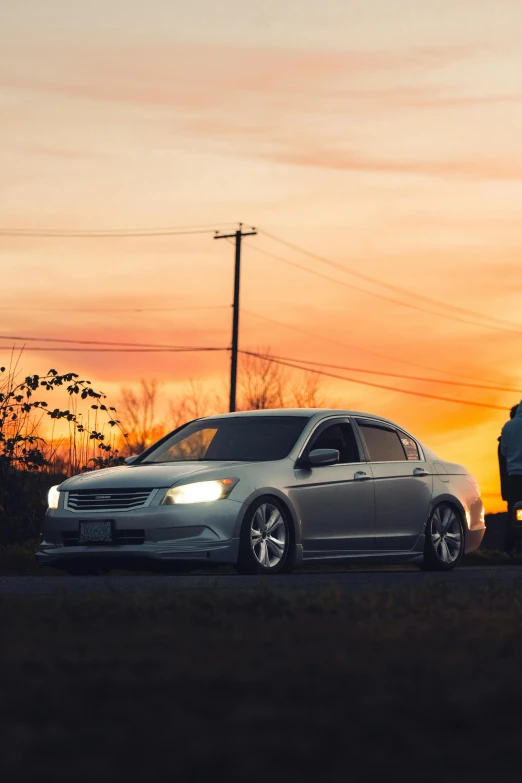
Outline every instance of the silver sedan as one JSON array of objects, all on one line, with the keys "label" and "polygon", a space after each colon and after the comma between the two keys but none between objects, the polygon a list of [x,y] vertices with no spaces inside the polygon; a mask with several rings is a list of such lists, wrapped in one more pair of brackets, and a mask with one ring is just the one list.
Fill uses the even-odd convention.
[{"label": "silver sedan", "polygon": [[414,563],[425,569],[448,570],[456,567],[464,553],[477,549],[484,534],[484,510],[477,482],[463,466],[443,461],[406,431],[386,419],[371,414],[323,409],[287,409],[235,413],[203,418],[185,424],[124,465],[77,475],[51,489],[41,544],[37,556],[37,561],[79,573],[136,559],[142,562],[150,559],[180,563],[233,564],[239,572],[263,574],[286,572],[305,563],[348,561]]}]

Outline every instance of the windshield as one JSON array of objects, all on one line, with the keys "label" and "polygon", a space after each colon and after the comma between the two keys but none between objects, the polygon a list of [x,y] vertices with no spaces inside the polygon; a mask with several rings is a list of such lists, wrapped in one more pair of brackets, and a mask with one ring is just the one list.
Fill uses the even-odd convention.
[{"label": "windshield", "polygon": [[291,451],[308,420],[305,416],[264,416],[244,416],[219,419],[206,419],[192,422],[167,438],[145,456],[142,463],[156,463],[205,460],[228,461],[269,461],[283,459]]}]

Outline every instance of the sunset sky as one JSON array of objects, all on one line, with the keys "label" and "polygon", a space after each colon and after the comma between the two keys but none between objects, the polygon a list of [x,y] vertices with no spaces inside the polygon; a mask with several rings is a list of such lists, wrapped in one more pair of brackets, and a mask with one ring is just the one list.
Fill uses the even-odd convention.
[{"label": "sunset sky", "polygon": [[[385,414],[413,432],[443,457],[465,463],[480,481],[488,510],[500,510],[495,443],[510,406],[522,398],[521,226],[522,184],[522,3],[518,0],[273,0],[245,3],[231,1],[115,0],[22,0],[3,4],[0,31],[0,229],[87,231],[212,224],[232,231],[241,220],[347,268],[410,291],[411,296],[357,278],[281,244],[262,233],[245,241],[243,257],[241,347],[269,347],[277,355],[396,373],[513,387],[521,392],[502,392],[345,372],[347,376],[426,393],[502,406],[506,411],[433,400],[325,378],[322,392],[337,406]],[[234,248],[208,233],[183,236],[108,238],[51,238],[11,236],[0,232],[0,335],[228,347],[230,340]],[[76,370],[116,398],[121,386],[156,377],[164,382],[164,400],[191,377],[222,390],[228,378],[229,354],[165,354],[30,352],[29,346],[22,363],[27,372]],[[0,363],[4,363],[14,340],[1,340]],[[270,253],[326,276],[319,277],[265,254]],[[431,314],[389,300],[393,299],[431,310]],[[456,313],[457,306],[477,314]]]}]

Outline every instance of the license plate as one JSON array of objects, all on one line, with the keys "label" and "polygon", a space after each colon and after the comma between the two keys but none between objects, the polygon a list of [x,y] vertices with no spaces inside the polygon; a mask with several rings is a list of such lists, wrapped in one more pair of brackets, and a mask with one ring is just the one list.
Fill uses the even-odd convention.
[{"label": "license plate", "polygon": [[99,521],[90,521],[80,522],[80,531],[79,544],[113,543],[112,524],[110,520],[101,520]]}]

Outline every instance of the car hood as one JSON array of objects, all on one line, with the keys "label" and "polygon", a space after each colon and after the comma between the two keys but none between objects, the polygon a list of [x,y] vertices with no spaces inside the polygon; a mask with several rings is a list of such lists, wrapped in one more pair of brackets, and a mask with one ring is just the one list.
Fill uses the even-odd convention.
[{"label": "car hood", "polygon": [[230,468],[249,463],[222,461],[205,462],[135,465],[127,465],[93,471],[78,475],[68,479],[60,485],[60,489],[70,491],[85,489],[153,488],[170,487],[179,480],[187,476],[218,470],[222,468]]}]

